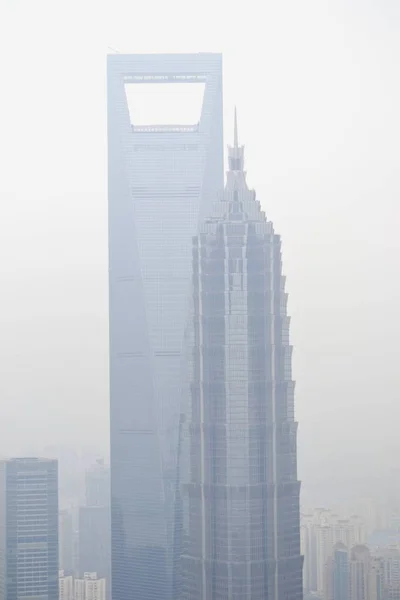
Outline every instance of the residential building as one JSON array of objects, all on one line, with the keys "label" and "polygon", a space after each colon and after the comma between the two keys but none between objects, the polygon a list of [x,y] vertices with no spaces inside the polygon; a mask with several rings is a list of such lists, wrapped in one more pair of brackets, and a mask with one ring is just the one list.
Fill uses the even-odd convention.
[{"label": "residential building", "polygon": [[334,541],[334,529],[328,525],[321,525],[316,530],[316,554],[317,586],[317,591],[321,593],[324,589],[324,585],[326,584],[326,567],[328,559],[332,556]]},{"label": "residential building", "polygon": [[393,589],[398,588],[400,591],[400,549],[396,547],[389,547],[385,548],[380,548],[376,549],[375,554],[383,558],[384,580],[384,584],[385,588],[391,588]]},{"label": "residential building", "polygon": [[303,574],[303,583],[305,592],[315,592],[318,588],[317,582],[318,576],[318,568],[319,564],[317,552],[317,528],[327,522],[327,518],[331,513],[330,509],[320,508],[316,508],[301,515],[301,549],[304,557]]},{"label": "residential building", "polygon": [[64,570],[61,569],[59,572],[59,600],[75,600],[74,591],[74,579],[72,575],[67,575]]},{"label": "residential building", "polygon": [[376,556],[371,556],[370,560],[369,573],[369,579],[368,583],[369,587],[368,594],[368,600],[385,600],[387,597],[387,591],[384,584],[384,561],[382,557]]},{"label": "residential building", "polygon": [[332,548],[332,553],[326,560],[324,571],[325,575],[323,589],[323,600],[348,600],[349,594],[349,555],[347,547],[343,543],[339,542]]},{"label": "residential building", "polygon": [[88,572],[83,574],[83,578],[74,580],[74,600],[106,600],[106,582],[105,578],[98,578],[96,572]]}]

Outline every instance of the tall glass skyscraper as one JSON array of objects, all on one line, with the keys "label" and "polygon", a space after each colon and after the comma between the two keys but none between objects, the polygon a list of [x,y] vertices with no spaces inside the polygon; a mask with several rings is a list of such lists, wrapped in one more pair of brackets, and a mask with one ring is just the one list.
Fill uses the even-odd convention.
[{"label": "tall glass skyscraper", "polygon": [[333,592],[333,600],[348,600],[349,592],[349,564],[348,549],[344,544],[339,542],[333,547],[333,559],[332,563],[333,569],[333,586],[332,584]]},{"label": "tall glass skyscraper", "polygon": [[[197,233],[199,220],[209,213],[212,201],[223,186],[222,96],[222,60],[219,54],[169,55],[117,55],[108,56],[109,264],[111,473],[112,569],[112,600],[170,600],[174,560],[177,556],[176,520],[180,518],[175,493],[177,487],[177,455],[181,389],[181,366],[184,329],[188,314],[192,265],[192,237]],[[129,111],[128,98],[133,88],[155,85],[200,85],[204,90],[201,114],[190,124],[165,123],[137,124],[135,111]]]},{"label": "tall glass skyscraper", "polygon": [[302,600],[302,559],[300,550],[299,497],[300,484],[297,479],[296,442],[297,423],[294,418],[294,384],[291,371],[292,348],[289,342],[289,319],[286,308],[287,298],[281,260],[281,242],[246,182],[243,147],[238,145],[235,122],[235,144],[229,151],[229,168],[225,190],[195,237],[193,246],[192,323],[188,336],[191,399],[185,417],[185,436],[188,446],[183,452],[182,470],[187,476],[187,495],[184,528],[182,599],[190,600]]},{"label": "tall glass skyscraper", "polygon": [[56,460],[29,458],[15,458],[13,459],[0,461],[0,599],[5,600],[32,600],[32,598],[43,600],[58,600],[59,593],[58,578],[58,469]]}]

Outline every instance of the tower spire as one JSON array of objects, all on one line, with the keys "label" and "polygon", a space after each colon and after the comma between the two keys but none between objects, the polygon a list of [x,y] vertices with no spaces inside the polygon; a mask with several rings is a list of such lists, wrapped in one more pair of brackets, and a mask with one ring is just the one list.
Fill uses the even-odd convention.
[{"label": "tower spire", "polygon": [[228,155],[229,169],[230,171],[243,172],[244,164],[244,146],[239,146],[238,137],[237,110],[236,106],[235,105],[234,114],[234,142],[233,146],[228,146]]},{"label": "tower spire", "polygon": [[234,148],[237,149],[238,147],[238,136],[237,117],[237,110],[235,105],[234,114]]}]

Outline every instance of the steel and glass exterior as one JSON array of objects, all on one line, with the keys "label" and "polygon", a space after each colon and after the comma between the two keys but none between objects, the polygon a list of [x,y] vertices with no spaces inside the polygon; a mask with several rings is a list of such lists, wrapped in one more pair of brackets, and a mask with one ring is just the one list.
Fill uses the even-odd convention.
[{"label": "steel and glass exterior", "polygon": [[59,593],[58,578],[58,468],[56,460],[29,458],[17,458],[0,461],[0,598],[7,600],[58,600]]},{"label": "steel and glass exterior", "polygon": [[333,579],[332,592],[333,600],[348,600],[349,594],[349,559],[347,547],[341,543],[337,543],[333,549]]},{"label": "steel and glass exterior", "polygon": [[[181,368],[184,328],[188,314],[192,266],[192,237],[197,233],[199,220],[209,213],[212,202],[223,186],[222,99],[222,60],[219,54],[157,55],[117,55],[108,56],[109,283],[110,347],[111,493],[112,547],[112,600],[170,600],[176,593],[172,592],[174,566],[179,556],[177,529],[180,508],[176,498],[178,437],[181,394]],[[156,124],[146,127],[135,126],[135,115],[131,118],[124,86],[157,83],[204,83],[204,98],[199,121],[190,126]]]},{"label": "steel and glass exterior", "polygon": [[189,405],[185,415],[181,469],[188,479],[184,487],[185,499],[184,540],[182,562],[183,583],[181,596],[183,600],[302,600],[302,560],[300,548],[299,501],[300,484],[297,478],[296,451],[296,424],[294,414],[294,385],[291,367],[292,348],[289,342],[289,318],[287,314],[287,298],[281,260],[281,240],[261,209],[254,192],[248,189],[243,168],[243,147],[238,146],[236,132],[234,147],[229,149],[229,169],[224,194],[216,203],[193,242],[192,323],[188,331]]}]

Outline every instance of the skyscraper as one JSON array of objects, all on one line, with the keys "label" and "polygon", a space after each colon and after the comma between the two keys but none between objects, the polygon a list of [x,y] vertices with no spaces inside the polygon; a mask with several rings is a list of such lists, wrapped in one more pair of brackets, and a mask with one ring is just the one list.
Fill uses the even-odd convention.
[{"label": "skyscraper", "polygon": [[193,251],[193,317],[191,331],[188,335],[191,397],[185,418],[189,460],[187,489],[188,496],[184,522],[183,573],[182,599],[187,600],[302,600],[302,559],[300,551],[299,496],[300,483],[297,479],[296,442],[297,424],[294,419],[294,384],[291,377],[291,347],[289,343],[289,319],[286,308],[287,298],[281,262],[281,242],[246,182],[243,147],[238,145],[237,128],[235,122],[235,144],[229,151],[229,169],[224,193],[194,238]]},{"label": "skyscraper", "polygon": [[[384,559],[379,556],[371,556],[369,576],[369,594],[368,596],[369,600],[384,600],[385,596],[389,600],[391,588],[385,589],[384,578]],[[399,588],[397,586],[395,597],[399,598],[400,594]],[[394,600],[392,595],[391,600]]]},{"label": "skyscraper", "polygon": [[110,474],[109,467],[105,465],[103,459],[98,459],[95,464],[85,471],[85,484],[86,506],[94,506],[109,507],[110,503]]},{"label": "skyscraper", "polygon": [[110,512],[108,506],[85,506],[79,508],[79,533],[78,537],[79,541],[79,549],[78,570],[81,578],[85,572],[97,572],[100,577],[106,579],[108,586],[110,579]]},{"label": "skyscraper", "polygon": [[72,511],[65,509],[59,512],[59,568],[68,574],[72,574],[74,572],[75,564],[74,556],[75,552],[75,540]]},{"label": "skyscraper", "polygon": [[379,553],[383,560],[384,574],[384,585],[390,592],[396,590],[398,591],[398,595],[400,598],[400,549],[395,547],[379,548]]},{"label": "skyscraper", "polygon": [[111,542],[110,535],[110,476],[109,469],[102,460],[98,460],[95,465],[91,466],[86,472],[85,476],[86,506],[79,507],[78,520],[78,546],[79,550],[78,571],[82,578],[85,572],[96,572],[100,578],[105,579],[108,599],[110,595],[110,584],[111,580],[110,573],[110,549]]},{"label": "skyscraper", "polygon": [[[183,337],[189,303],[192,262],[191,239],[197,233],[199,219],[208,214],[212,201],[223,185],[222,108],[222,60],[219,54],[190,54],[186,55],[113,55],[108,57],[109,254],[111,477],[112,563],[112,600],[170,600],[174,555],[174,530],[177,451],[181,390],[181,368]],[[137,124],[134,107],[129,111],[128,97],[131,91],[155,84],[165,86],[200,86],[204,91],[201,112],[190,124],[164,123]]]},{"label": "skyscraper", "polygon": [[58,576],[58,476],[57,461],[48,459],[28,458],[16,458],[0,461],[0,599],[5,600],[19,600],[37,598],[44,600],[58,600],[59,591]]},{"label": "skyscraper", "polygon": [[349,562],[348,549],[343,543],[339,542],[335,546],[333,550],[333,562],[334,566],[333,577],[333,600],[348,600],[349,588]]}]

